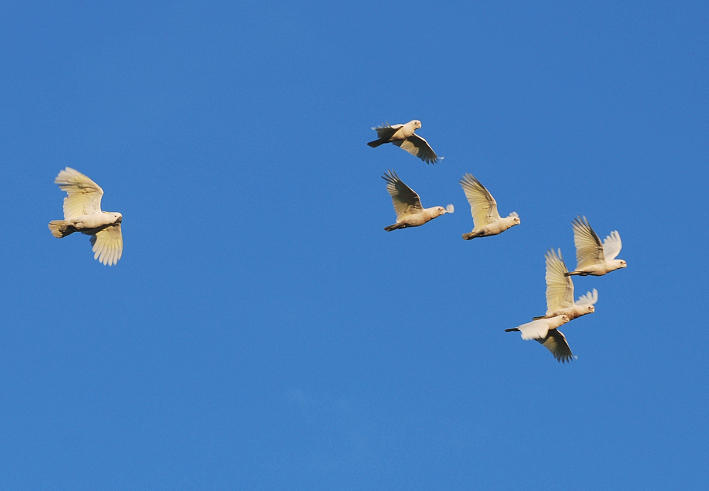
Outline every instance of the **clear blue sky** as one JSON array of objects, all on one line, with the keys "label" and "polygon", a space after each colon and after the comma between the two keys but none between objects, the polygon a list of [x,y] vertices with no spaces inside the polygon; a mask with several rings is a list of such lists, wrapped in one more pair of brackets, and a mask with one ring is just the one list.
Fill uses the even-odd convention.
[{"label": "clear blue sky", "polygon": [[[2,51],[0,157],[3,173],[0,375],[0,487],[7,489],[422,489],[700,489],[707,480],[707,208],[708,12],[707,2],[461,2],[434,7],[432,2],[181,2],[5,2],[0,23]],[[557,246],[573,266],[572,218],[586,214],[600,236],[619,229],[628,268],[603,277],[576,278],[577,293],[598,288],[596,312],[563,328],[579,360],[560,366],[543,347],[503,331],[544,312],[544,251]],[[92,259],[88,237],[52,238],[46,222],[61,217],[61,196],[53,177],[67,164],[89,175],[104,188],[104,209],[122,212],[125,249],[119,265],[108,269]],[[523,224],[498,237],[462,241],[473,225],[458,179],[470,171],[492,190],[504,214],[517,210]],[[395,217],[380,174],[391,167],[420,194],[426,207],[453,202],[458,210],[417,229],[383,232]],[[422,119],[421,133],[446,160],[430,167],[395,147],[367,148],[374,124]]]}]

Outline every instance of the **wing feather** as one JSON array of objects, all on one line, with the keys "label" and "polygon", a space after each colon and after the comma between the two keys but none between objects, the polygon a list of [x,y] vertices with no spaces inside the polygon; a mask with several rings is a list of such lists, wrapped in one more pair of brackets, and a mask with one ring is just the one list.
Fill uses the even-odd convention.
[{"label": "wing feather", "polygon": [[596,289],[594,289],[579,297],[577,301],[576,300],[576,305],[594,305],[598,300],[598,293]]},{"label": "wing feather", "polygon": [[489,191],[472,174],[466,173],[460,181],[459,180],[470,206],[475,227],[481,227],[500,219],[500,216],[497,209],[497,203]]},{"label": "wing feather", "polygon": [[387,183],[387,190],[391,196],[394,208],[398,219],[403,216],[408,214],[417,212],[423,210],[419,195],[404,183],[393,170],[389,170],[382,177]]},{"label": "wing feather", "polygon": [[120,223],[104,228],[91,237],[92,249],[94,253],[94,258],[105,265],[111,266],[116,264],[122,255],[123,243]]},{"label": "wing feather", "polygon": [[598,236],[591,227],[586,217],[577,217],[572,223],[574,235],[574,242],[576,247],[577,265],[577,269],[579,269],[603,262],[604,258],[603,251],[603,247]]},{"label": "wing feather", "polygon": [[622,245],[621,239],[618,231],[613,231],[603,240],[603,245],[604,257],[606,261],[609,261],[615,259],[621,251]]},{"label": "wing feather", "polygon": [[539,319],[517,326],[517,328],[520,332],[523,340],[538,339],[545,338],[549,331],[549,325],[546,319]]},{"label": "wing feather", "polygon": [[553,329],[548,332],[546,337],[542,339],[537,339],[537,341],[550,351],[556,360],[563,362],[571,361],[574,357],[574,356],[563,333],[557,329]]},{"label": "wing feather", "polygon": [[420,158],[422,160],[428,164],[432,164],[437,162],[439,158],[432,148],[424,138],[414,133],[413,135],[403,140],[396,140],[391,142],[409,153]]},{"label": "wing feather", "polygon": [[99,213],[101,212],[101,200],[103,193],[103,189],[88,177],[72,168],[66,167],[55,177],[55,183],[68,194],[64,199],[63,206],[64,218],[67,219],[78,216]]},{"label": "wing feather", "polygon": [[570,276],[566,276],[567,270],[560,251],[548,250],[545,256],[546,260],[546,276],[545,274],[546,287],[547,312],[550,313],[573,305],[574,288],[572,280]]}]

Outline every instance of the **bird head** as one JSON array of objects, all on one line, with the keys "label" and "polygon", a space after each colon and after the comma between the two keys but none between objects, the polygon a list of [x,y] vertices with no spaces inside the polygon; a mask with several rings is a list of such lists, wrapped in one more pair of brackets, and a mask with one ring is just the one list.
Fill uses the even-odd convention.
[{"label": "bird head", "polygon": [[419,120],[412,120],[414,127],[415,128],[417,129],[422,127],[421,121]]},{"label": "bird head", "polygon": [[588,305],[586,308],[587,313],[591,313],[595,312],[595,306],[593,305]]},{"label": "bird head", "polygon": [[519,215],[518,216],[517,212],[513,212],[508,216],[513,219],[512,220],[513,224],[516,225],[520,224],[521,222]]},{"label": "bird head", "polygon": [[122,221],[122,214],[118,212],[112,212],[112,214],[114,218],[114,223],[121,223]]},{"label": "bird head", "polygon": [[563,321],[565,322],[569,322],[570,320],[569,316],[566,314],[564,314],[561,316]]},{"label": "bird head", "polygon": [[620,267],[623,268],[627,267],[627,264],[625,260],[620,259],[619,262]]}]

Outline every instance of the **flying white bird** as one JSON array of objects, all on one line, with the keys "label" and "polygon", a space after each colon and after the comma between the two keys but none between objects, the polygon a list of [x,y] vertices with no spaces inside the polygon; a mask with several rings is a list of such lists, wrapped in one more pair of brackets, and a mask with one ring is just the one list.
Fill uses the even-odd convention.
[{"label": "flying white bird", "polygon": [[94,259],[98,259],[104,265],[114,265],[121,258],[123,246],[121,228],[122,214],[117,212],[107,212],[101,211],[102,188],[88,177],[69,167],[60,171],[55,180],[60,189],[67,192],[63,204],[64,220],[53,220],[49,222],[49,228],[54,237],[61,238],[78,231],[91,237],[90,241],[93,247]]},{"label": "flying white bird", "polygon": [[537,319],[514,328],[504,330],[507,332],[516,331],[520,331],[523,340],[528,340],[533,339],[537,341],[550,351],[556,360],[563,362],[570,361],[574,357],[563,333],[557,329],[571,319],[566,315],[559,315],[554,317]]},{"label": "flying white bird", "polygon": [[459,181],[463,189],[470,206],[474,224],[473,232],[462,234],[463,239],[468,240],[478,237],[497,235],[514,226],[520,224],[520,220],[519,215],[515,212],[510,213],[507,217],[501,218],[498,211],[496,201],[490,193],[473,175],[466,173],[460,181]]},{"label": "flying white bird", "polygon": [[568,272],[560,251],[549,250],[546,254],[546,292],[547,310],[545,315],[533,319],[548,318],[566,314],[571,320],[595,311],[594,305],[598,299],[598,293],[596,289],[586,293],[574,303],[574,286],[571,277],[566,274]]},{"label": "flying white bird", "polygon": [[598,236],[593,230],[585,217],[577,217],[572,223],[576,248],[577,266],[574,271],[565,273],[567,275],[579,275],[584,276],[588,275],[601,276],[607,273],[627,266],[626,260],[616,259],[622,247],[621,237],[617,231],[613,231],[601,242]]},{"label": "flying white bird", "polygon": [[415,133],[416,129],[421,128],[421,122],[418,120],[412,120],[405,124],[385,125],[386,126],[371,128],[377,132],[378,139],[366,143],[371,147],[377,147],[386,143],[392,143],[429,164],[434,163],[444,158],[439,158],[425,139]]},{"label": "flying white bird", "polygon": [[423,208],[418,194],[406,185],[398,176],[395,172],[390,170],[382,177],[387,183],[387,190],[391,196],[394,208],[397,216],[396,223],[389,226],[385,227],[385,231],[391,231],[396,229],[420,226],[437,217],[447,213],[454,213],[454,206],[450,204],[445,208],[439,206],[428,208]]}]

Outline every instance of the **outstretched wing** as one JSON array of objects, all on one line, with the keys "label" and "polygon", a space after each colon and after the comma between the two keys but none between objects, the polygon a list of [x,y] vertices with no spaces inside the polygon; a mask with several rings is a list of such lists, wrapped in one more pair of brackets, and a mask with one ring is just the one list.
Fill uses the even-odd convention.
[{"label": "outstretched wing", "polygon": [[394,144],[405,150],[411,154],[418,157],[428,164],[434,164],[440,159],[425,139],[417,134],[413,134],[413,135],[403,140],[396,140],[392,142]]},{"label": "outstretched wing", "polygon": [[391,196],[394,208],[398,219],[403,215],[416,212],[423,209],[421,203],[419,195],[405,184],[394,171],[390,170],[381,177],[387,182],[387,190]]},{"label": "outstretched wing", "polygon": [[604,258],[602,245],[599,238],[593,230],[585,217],[577,217],[572,223],[574,235],[574,242],[576,247],[577,265],[577,269],[603,262]]},{"label": "outstretched wing", "polygon": [[55,182],[67,195],[64,199],[63,206],[64,218],[67,219],[78,216],[99,213],[101,212],[101,200],[103,193],[103,189],[88,177],[72,168],[66,167],[55,177]]},{"label": "outstretched wing", "polygon": [[621,239],[619,234],[617,231],[613,231],[603,240],[603,247],[604,257],[607,262],[616,258],[620,252],[622,245]]},{"label": "outstretched wing", "polygon": [[474,222],[475,227],[481,227],[501,218],[497,209],[497,203],[490,193],[472,174],[466,173],[460,181],[459,181],[463,189],[471,208],[471,212]]},{"label": "outstretched wing", "polygon": [[556,360],[560,362],[566,362],[572,360],[574,356],[563,333],[556,329],[551,329],[545,338],[536,340],[550,351]]},{"label": "outstretched wing", "polygon": [[546,276],[545,274],[546,287],[547,313],[573,306],[574,287],[571,277],[564,274],[568,271],[562,258],[560,251],[548,250],[545,256],[546,260]]},{"label": "outstretched wing", "polygon": [[545,319],[539,319],[521,325],[516,328],[521,333],[521,337],[523,340],[538,339],[542,339],[546,337],[549,331],[549,325]]},{"label": "outstretched wing", "polygon": [[577,301],[576,300],[576,305],[584,306],[587,305],[594,305],[598,300],[598,293],[596,289],[594,289],[579,297]]},{"label": "outstretched wing", "polygon": [[105,265],[111,266],[116,264],[120,258],[122,254],[123,245],[121,227],[120,223],[115,224],[105,228],[93,235],[90,240],[93,247],[94,258]]}]

